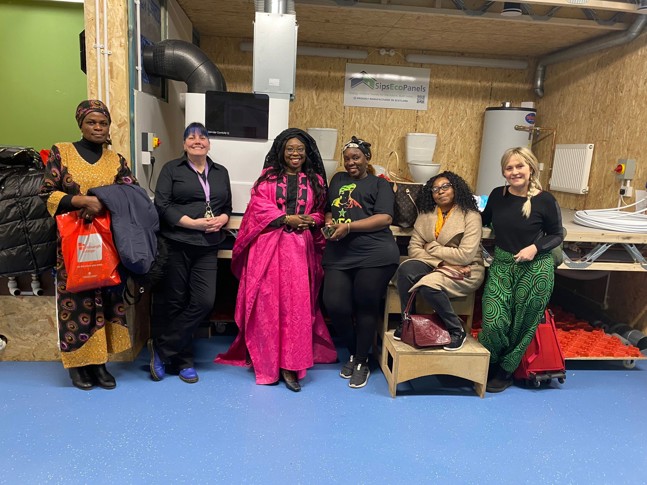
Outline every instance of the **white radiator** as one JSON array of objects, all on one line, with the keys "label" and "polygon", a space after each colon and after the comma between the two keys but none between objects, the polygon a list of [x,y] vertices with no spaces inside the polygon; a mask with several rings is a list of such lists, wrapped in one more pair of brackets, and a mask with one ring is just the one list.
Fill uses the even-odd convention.
[{"label": "white radiator", "polygon": [[551,191],[559,191],[580,194],[587,194],[589,190],[588,183],[593,152],[594,144],[559,144],[556,145],[550,181],[550,187]]}]

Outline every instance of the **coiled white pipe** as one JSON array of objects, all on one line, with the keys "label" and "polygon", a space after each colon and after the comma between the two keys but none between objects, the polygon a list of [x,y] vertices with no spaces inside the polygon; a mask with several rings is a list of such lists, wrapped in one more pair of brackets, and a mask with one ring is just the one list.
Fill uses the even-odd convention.
[{"label": "coiled white pipe", "polygon": [[614,231],[632,233],[647,233],[647,215],[645,214],[647,208],[634,212],[628,212],[621,210],[631,208],[646,201],[646,197],[633,204],[624,206],[617,209],[600,209],[576,211],[574,217],[574,222],[577,224],[598,229],[610,230]]}]

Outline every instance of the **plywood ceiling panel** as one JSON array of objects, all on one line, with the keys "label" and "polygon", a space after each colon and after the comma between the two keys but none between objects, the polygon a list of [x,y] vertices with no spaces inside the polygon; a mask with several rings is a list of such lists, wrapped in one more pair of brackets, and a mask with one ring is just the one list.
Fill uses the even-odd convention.
[{"label": "plywood ceiling panel", "polygon": [[[547,21],[534,21],[527,15],[511,19],[489,12],[480,16],[470,16],[451,8],[436,9],[428,8],[408,11],[396,1],[387,1],[386,5],[398,9],[390,11],[380,9],[345,7],[329,1],[324,6],[311,2],[294,2],[299,26],[299,44],[308,44],[413,50],[434,53],[446,53],[498,57],[537,57],[626,28],[634,20],[630,14],[623,21],[612,24],[571,18],[580,10],[570,9]],[[213,36],[252,39],[255,8],[253,0],[177,0],[201,36]]]}]

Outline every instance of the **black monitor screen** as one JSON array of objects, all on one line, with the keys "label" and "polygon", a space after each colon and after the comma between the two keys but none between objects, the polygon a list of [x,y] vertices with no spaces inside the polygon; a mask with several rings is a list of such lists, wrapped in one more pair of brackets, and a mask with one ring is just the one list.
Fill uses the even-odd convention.
[{"label": "black monitor screen", "polygon": [[210,135],[224,137],[248,138],[268,140],[269,95],[264,94],[242,93],[215,91],[206,91],[206,102],[205,125]]}]

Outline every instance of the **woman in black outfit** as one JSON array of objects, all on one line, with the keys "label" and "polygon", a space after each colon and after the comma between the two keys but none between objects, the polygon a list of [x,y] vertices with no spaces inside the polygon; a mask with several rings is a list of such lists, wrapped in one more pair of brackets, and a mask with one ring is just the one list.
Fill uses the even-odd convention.
[{"label": "woman in black outfit", "polygon": [[490,353],[491,372],[487,384],[486,391],[495,393],[503,391],[513,384],[513,375],[535,334],[538,325],[552,294],[554,283],[554,265],[551,250],[563,242],[561,211],[553,195],[543,190],[539,181],[539,162],[532,151],[524,147],[507,149],[501,160],[502,174],[507,182],[505,186],[495,188],[490,195],[482,216],[484,226],[492,224],[496,234],[494,258],[489,269],[482,300],[483,311],[482,330],[479,334],[479,340]]},{"label": "woman in black outfit", "polygon": [[218,248],[226,236],[221,230],[227,223],[232,211],[230,181],[226,168],[214,162],[207,156],[210,146],[207,129],[201,123],[191,123],[184,132],[184,155],[180,158],[169,162],[162,168],[156,184],[155,203],[160,217],[161,235],[168,241],[168,256],[165,294],[166,320],[160,335],[148,342],[150,357],[150,372],[153,380],[158,381],[165,377],[165,364],[172,364],[179,372],[179,376],[184,382],[193,383],[198,382],[198,375],[194,367],[192,336],[198,325],[207,318],[215,303]]},{"label": "woman in black outfit", "polygon": [[393,190],[387,181],[374,175],[374,171],[369,162],[371,158],[370,144],[353,136],[343,149],[344,166],[347,171],[335,174],[330,183],[326,216],[326,225],[330,230],[323,260],[325,273],[323,301],[337,333],[348,347],[350,358],[341,370],[340,376],[350,380],[349,387],[360,388],[366,385],[370,372],[368,365],[368,355],[381,314],[381,306],[388,283],[398,267],[399,251],[389,227],[392,221],[394,200]]}]

